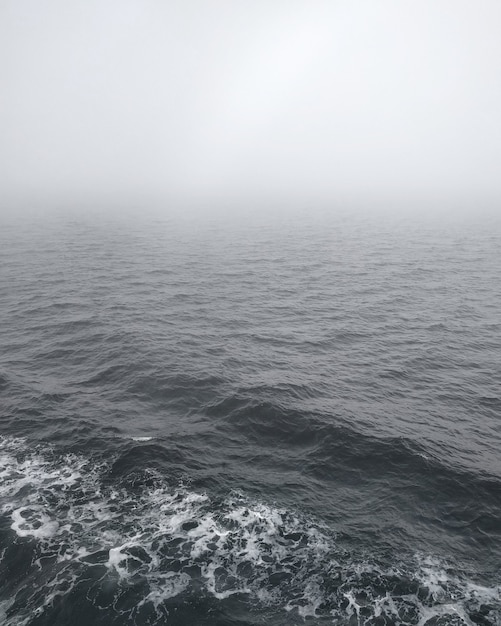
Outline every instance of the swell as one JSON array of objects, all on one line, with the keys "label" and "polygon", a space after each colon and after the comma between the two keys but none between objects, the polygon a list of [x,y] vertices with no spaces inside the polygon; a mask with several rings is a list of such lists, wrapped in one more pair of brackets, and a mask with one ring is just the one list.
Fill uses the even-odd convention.
[{"label": "swell", "polygon": [[[11,433],[32,432],[49,439],[70,443],[74,449],[98,449],[115,448],[114,438],[124,432],[124,425],[119,415],[121,409],[141,420],[141,405],[152,407],[159,416],[159,430],[176,442],[185,438],[190,449],[184,471],[214,472],[214,466],[208,456],[214,453],[238,474],[257,458],[265,473],[274,467],[293,475],[291,480],[309,486],[313,480],[320,493],[326,488],[332,496],[346,488],[352,490],[354,499],[362,503],[365,499],[380,512],[382,504],[404,517],[420,516],[443,537],[444,530],[480,550],[496,552],[495,547],[501,536],[501,482],[498,476],[473,471],[453,463],[448,450],[444,449],[442,456],[423,442],[403,437],[385,437],[360,431],[348,425],[342,416],[302,409],[320,392],[309,385],[268,385],[241,387],[232,392],[228,379],[205,372],[186,374],[142,370],[125,361],[111,364],[89,377],[81,378],[76,385],[60,385],[51,390],[25,383],[3,372],[0,379],[0,392],[5,400],[2,413]],[[180,430],[179,417],[191,413],[190,423]],[[87,406],[82,404],[83,393],[88,394]],[[161,464],[168,465],[168,459],[161,455]],[[496,399],[489,398],[488,405],[496,405]],[[327,505],[321,514],[330,516]],[[100,405],[101,412],[96,414],[95,403]],[[173,414],[167,418],[165,410]],[[74,414],[78,419],[67,419]],[[234,459],[241,468],[235,468]]]},{"label": "swell", "polygon": [[316,479],[319,483],[336,487],[354,487],[363,493],[372,492],[372,497],[386,498],[401,513],[418,513],[425,516],[431,524],[454,532],[469,531],[469,540],[482,546],[496,548],[501,537],[501,480],[499,476],[474,471],[451,462],[450,451],[444,449],[442,458],[422,442],[402,437],[384,437],[361,432],[346,425],[340,417],[290,408],[286,403],[259,401],[243,394],[236,394],[207,407],[206,412],[224,437],[230,432],[248,441],[260,449],[270,450],[279,464],[281,458],[290,457],[293,464],[300,463],[302,476]]}]

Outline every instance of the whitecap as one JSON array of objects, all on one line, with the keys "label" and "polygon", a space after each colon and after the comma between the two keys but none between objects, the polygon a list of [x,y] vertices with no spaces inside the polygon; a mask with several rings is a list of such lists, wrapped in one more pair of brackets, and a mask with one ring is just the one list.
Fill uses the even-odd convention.
[{"label": "whitecap", "polygon": [[[50,611],[55,597],[69,593],[91,567],[101,567],[100,576],[111,577],[117,586],[131,584],[140,576],[145,582],[145,591],[136,608],[150,603],[156,610],[167,600],[187,592],[192,585],[221,600],[238,594],[264,609],[268,606],[294,612],[304,618],[322,617],[340,621],[366,615],[423,626],[431,618],[452,615],[469,625],[468,611],[487,604],[497,620],[501,621],[501,606],[498,586],[488,587],[459,574],[453,575],[443,561],[426,555],[398,560],[389,568],[343,549],[331,531],[308,518],[268,503],[251,500],[240,494],[231,494],[219,501],[181,485],[173,490],[158,474],[152,487],[132,492],[118,483],[109,486],[101,480],[109,468],[77,455],[56,456],[50,448],[32,450],[21,440],[0,439],[0,496],[3,514],[9,516],[17,540],[37,543],[33,564],[40,571],[39,588],[26,588],[26,605],[15,610],[27,615]],[[402,588],[396,593],[392,591],[396,579]],[[11,617],[3,622],[9,626],[17,623]],[[174,561],[178,571],[171,570]]]}]

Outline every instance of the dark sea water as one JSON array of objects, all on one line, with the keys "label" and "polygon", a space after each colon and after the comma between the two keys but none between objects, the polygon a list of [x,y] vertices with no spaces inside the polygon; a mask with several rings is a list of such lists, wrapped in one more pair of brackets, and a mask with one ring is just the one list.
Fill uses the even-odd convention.
[{"label": "dark sea water", "polygon": [[2,218],[0,233],[0,625],[11,626],[219,625],[500,625],[501,619],[501,223],[499,219],[283,215],[197,218],[101,217]]}]

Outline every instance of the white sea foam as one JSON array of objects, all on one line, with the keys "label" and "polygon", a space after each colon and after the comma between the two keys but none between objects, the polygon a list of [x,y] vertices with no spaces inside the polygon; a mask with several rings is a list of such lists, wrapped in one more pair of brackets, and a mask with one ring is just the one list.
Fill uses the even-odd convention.
[{"label": "white sea foam", "polygon": [[57,532],[59,528],[59,523],[53,519],[40,507],[26,506],[14,510],[11,514],[12,522],[11,527],[19,537],[25,537],[42,538],[46,539],[54,536]]},{"label": "white sea foam", "polygon": [[[439,617],[446,619],[453,616],[465,625],[473,625],[468,610],[485,605],[493,624],[501,623],[499,586],[483,586],[466,577],[456,576],[437,558],[417,556],[413,562],[397,562],[390,568],[347,552],[338,546],[331,532],[286,510],[234,494],[219,502],[182,486],[172,489],[158,476],[154,486],[133,492],[118,483],[106,488],[101,479],[107,468],[77,455],[57,456],[49,448],[31,451],[22,440],[0,439],[0,511],[9,518],[14,541],[34,542],[33,567],[43,573],[38,587],[27,592],[27,601],[10,616],[5,606],[3,623],[9,626],[23,624],[24,617],[50,611],[57,598],[78,587],[82,579],[96,576],[95,585],[123,585],[132,588],[141,580],[145,590],[134,610],[150,605],[161,615],[165,602],[195,587],[220,601],[234,595],[259,606],[281,607],[304,618],[323,617],[335,621],[356,620],[359,624],[384,616],[397,623],[423,626]],[[1,558],[9,558],[8,545]],[[393,591],[396,580],[400,590]]]}]

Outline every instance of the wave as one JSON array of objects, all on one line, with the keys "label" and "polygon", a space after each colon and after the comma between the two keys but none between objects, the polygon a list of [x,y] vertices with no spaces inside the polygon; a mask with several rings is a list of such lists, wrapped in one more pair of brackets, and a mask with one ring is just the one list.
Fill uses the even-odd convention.
[{"label": "wave", "polygon": [[[251,448],[260,450],[270,463],[297,474],[299,466],[303,482],[310,479],[325,494],[327,489],[333,497],[351,489],[353,501],[360,504],[360,518],[368,529],[375,524],[369,512],[373,506],[382,513],[381,523],[391,524],[391,516],[383,511],[397,511],[399,519],[408,514],[424,520],[429,530],[425,541],[434,542],[433,535],[441,535],[446,542],[459,538],[465,551],[472,547],[491,561],[501,538],[501,522],[499,518],[501,507],[501,479],[496,475],[477,471],[452,462],[451,455],[436,446],[432,448],[419,441],[403,437],[390,437],[359,431],[343,423],[339,417],[290,407],[277,401],[260,400],[238,393],[206,407],[206,413],[222,437],[229,440],[232,435],[247,440]],[[402,542],[409,541],[408,529],[402,528]],[[315,508],[322,507],[321,497],[315,504]],[[325,514],[331,517],[326,507]]]},{"label": "wave", "polygon": [[[233,613],[246,616],[244,623],[261,623],[272,618],[278,623],[300,623],[305,617],[342,624],[420,624],[501,624],[500,586],[480,582],[475,575],[429,556],[392,554],[390,560],[344,547],[331,529],[302,514],[231,492],[219,498],[197,491],[149,465],[128,472],[126,481],[123,466],[131,467],[124,456],[105,462],[77,454],[60,454],[46,444],[32,448],[24,439],[4,438],[0,440],[0,534],[2,542],[0,588],[4,624],[12,626],[100,623],[163,624],[172,619],[179,623],[224,623],[218,616]],[[151,443],[143,448],[144,459],[151,457]],[[207,621],[207,615],[214,615],[214,622]],[[142,449],[136,441],[136,454]]]},{"label": "wave", "polygon": [[275,447],[296,445],[310,450],[307,464],[311,471],[321,473],[330,469],[372,473],[380,474],[395,473],[414,474],[449,483],[460,483],[465,488],[481,494],[501,505],[500,477],[486,473],[472,472],[452,463],[449,454],[446,462],[418,440],[400,436],[390,437],[377,433],[363,432],[347,424],[340,416],[290,407],[290,398],[282,402],[264,397],[256,397],[255,393],[242,390],[237,393],[218,399],[204,407],[204,413],[222,430],[234,430],[250,441],[258,443],[260,447],[269,445]]}]

